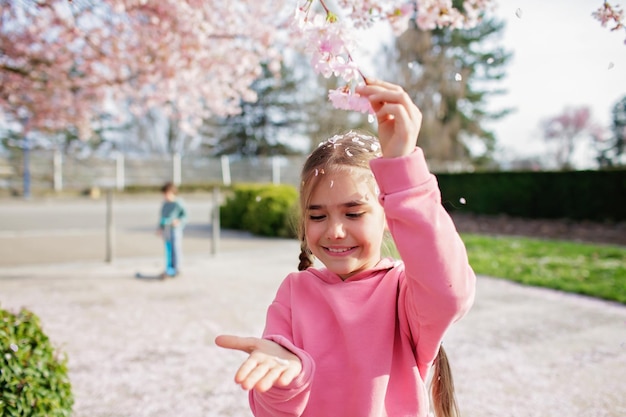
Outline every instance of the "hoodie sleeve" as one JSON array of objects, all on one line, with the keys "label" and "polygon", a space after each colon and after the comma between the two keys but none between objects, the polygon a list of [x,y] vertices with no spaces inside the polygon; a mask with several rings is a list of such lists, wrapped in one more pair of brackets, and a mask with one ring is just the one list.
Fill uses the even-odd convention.
[{"label": "hoodie sleeve", "polygon": [[178,199],[177,202],[177,209],[178,207],[177,218],[182,222],[180,223],[185,224],[187,221],[188,215],[185,203],[182,199]]},{"label": "hoodie sleeve", "polygon": [[452,220],[442,205],[440,191],[435,177],[429,172],[421,149],[417,147],[411,155],[397,158],[381,158],[371,161],[371,167],[380,189],[380,199],[385,211],[389,228],[399,253],[405,265],[406,277],[401,285],[398,306],[401,324],[413,341],[420,373],[424,379],[437,353],[444,334],[451,324],[462,317],[472,305],[475,291],[475,275],[469,264],[465,247]]},{"label": "hoodie sleeve", "polygon": [[315,368],[314,362],[310,355],[303,350],[295,346],[293,339],[291,316],[290,280],[289,276],[281,285],[274,300],[268,309],[265,329],[263,333],[263,338],[276,342],[299,357],[302,363],[302,372],[286,387],[274,387],[263,394],[252,389],[249,394],[249,399],[252,412],[257,417],[296,417],[301,416],[307,406]]}]

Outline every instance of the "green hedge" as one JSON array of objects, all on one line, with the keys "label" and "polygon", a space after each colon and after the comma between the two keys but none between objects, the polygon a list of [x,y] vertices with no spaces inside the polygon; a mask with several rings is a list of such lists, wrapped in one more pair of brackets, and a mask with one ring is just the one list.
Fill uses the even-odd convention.
[{"label": "green hedge", "polygon": [[296,237],[295,219],[297,215],[298,193],[294,186],[286,185],[258,184],[241,184],[233,186],[231,194],[220,208],[220,226],[227,229],[245,230],[257,235],[273,237]]},{"label": "green hedge", "polygon": [[558,218],[578,220],[605,221],[626,221],[626,170],[607,171],[535,172],[502,172],[484,173],[438,174],[437,178],[442,192],[442,202],[451,212],[456,210],[488,215],[503,214],[527,218]]},{"label": "green hedge", "polygon": [[39,317],[24,308],[16,314],[0,309],[0,417],[64,417],[72,415],[73,397],[66,364],[67,358],[58,354],[41,328]]}]

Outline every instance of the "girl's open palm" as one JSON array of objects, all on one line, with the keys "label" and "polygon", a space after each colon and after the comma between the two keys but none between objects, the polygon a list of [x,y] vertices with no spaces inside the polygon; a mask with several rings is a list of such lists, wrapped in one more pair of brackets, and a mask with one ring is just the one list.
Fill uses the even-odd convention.
[{"label": "girl's open palm", "polygon": [[358,87],[357,92],[369,100],[378,120],[378,134],[382,149],[383,157],[390,158],[402,156],[410,154],[415,148],[422,121],[422,114],[406,92],[400,86],[383,81],[367,79],[367,85]]},{"label": "girl's open palm", "polygon": [[214,340],[217,345],[224,348],[243,351],[249,354],[248,358],[242,363],[235,376],[235,382],[241,385],[245,390],[254,389],[263,393],[275,385],[286,386],[298,376],[302,370],[302,363],[298,357],[278,344],[269,340],[252,337],[242,337],[227,335],[221,335]]}]

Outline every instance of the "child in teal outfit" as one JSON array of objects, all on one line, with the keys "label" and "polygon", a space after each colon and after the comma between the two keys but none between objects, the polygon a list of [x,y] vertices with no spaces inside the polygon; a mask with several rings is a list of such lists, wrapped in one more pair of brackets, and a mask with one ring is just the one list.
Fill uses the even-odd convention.
[{"label": "child in teal outfit", "polygon": [[187,211],[182,201],[177,196],[177,190],[175,185],[171,182],[167,182],[161,189],[164,197],[164,200],[161,206],[158,232],[163,238],[165,245],[165,263],[166,267],[162,277],[173,277],[179,274],[182,258],[182,242],[183,230],[187,217]]}]

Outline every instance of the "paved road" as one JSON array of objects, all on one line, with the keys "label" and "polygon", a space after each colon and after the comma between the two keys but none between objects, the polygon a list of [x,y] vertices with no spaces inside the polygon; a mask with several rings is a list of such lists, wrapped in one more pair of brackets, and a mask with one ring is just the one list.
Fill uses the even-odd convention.
[{"label": "paved road", "polygon": [[[62,233],[66,209],[76,207],[51,202],[35,205],[12,203],[1,206],[3,236],[0,240],[2,259],[22,239],[37,239],[40,253],[54,250],[63,262],[40,264],[25,262],[12,266],[0,266],[0,306],[14,310],[24,305],[38,314],[53,342],[67,353],[76,400],[74,417],[249,416],[245,394],[232,383],[232,377],[242,355],[217,349],[212,342],[217,334],[226,332],[244,335],[258,335],[263,325],[265,310],[282,278],[296,266],[298,246],[295,240],[253,238],[245,234],[231,234],[222,240],[227,247],[214,256],[206,255],[209,233],[198,234],[198,247],[190,247],[183,277],[164,281],[134,278],[136,270],[157,271],[161,268],[160,244],[155,244],[156,255],[139,252],[106,265],[95,249],[94,259],[67,262],[66,253],[92,254],[70,244],[74,241]],[[521,286],[503,280],[479,277],[476,303],[470,314],[454,326],[444,342],[454,370],[461,408],[465,417],[622,417],[626,415],[626,310],[624,306],[557,292]],[[153,207],[157,202],[131,202],[127,211],[138,213],[119,235],[136,242],[150,241]],[[25,236],[48,227],[42,213],[56,213],[54,233]],[[73,216],[80,230],[91,230],[87,213]],[[79,212],[101,213],[97,202],[88,202]],[[20,219],[28,213],[40,223],[33,228]],[[196,214],[209,205],[199,199]],[[83,245],[89,235],[75,237]],[[200,224],[202,213],[190,223]],[[145,250],[132,244],[127,249]],[[22,214],[12,214],[11,205]]]}]

